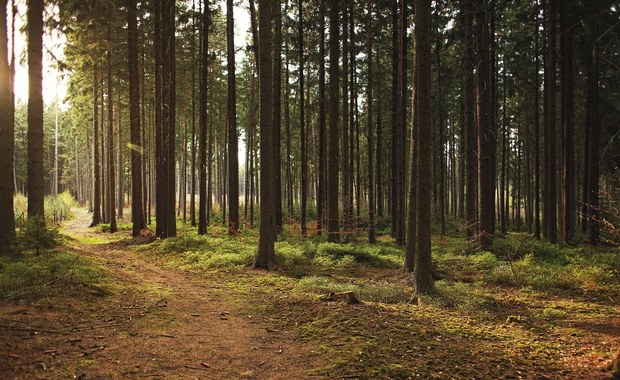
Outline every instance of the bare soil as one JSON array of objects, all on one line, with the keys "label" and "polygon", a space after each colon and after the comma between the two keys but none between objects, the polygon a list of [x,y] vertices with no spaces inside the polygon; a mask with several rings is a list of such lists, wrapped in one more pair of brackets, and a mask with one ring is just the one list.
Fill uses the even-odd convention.
[{"label": "bare soil", "polygon": [[[0,379],[56,379],[67,378],[92,379],[149,378],[184,379],[221,379],[240,378],[263,379],[297,379],[306,377],[307,372],[321,358],[306,344],[297,344],[289,333],[270,329],[267,319],[243,313],[243,304],[235,302],[234,294],[224,294],[219,289],[217,275],[197,276],[174,268],[161,266],[128,249],[121,243],[99,244],[83,244],[71,242],[72,248],[93,259],[107,271],[111,279],[103,297],[101,288],[87,289],[67,296],[40,300],[33,304],[18,302],[0,305]],[[89,214],[76,209],[76,217],[64,227],[64,232],[71,234],[94,234],[88,230]]]}]

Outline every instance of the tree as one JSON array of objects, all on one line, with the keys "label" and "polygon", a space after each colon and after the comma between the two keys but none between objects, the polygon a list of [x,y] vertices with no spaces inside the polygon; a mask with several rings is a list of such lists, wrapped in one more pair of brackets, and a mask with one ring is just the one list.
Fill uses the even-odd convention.
[{"label": "tree", "polygon": [[208,114],[207,104],[208,100],[209,48],[209,35],[208,31],[210,23],[210,15],[209,0],[204,0],[201,28],[202,40],[202,48],[200,86],[199,127],[200,125],[199,148],[199,213],[198,234],[202,235],[206,234],[207,228],[207,204],[208,200],[207,179],[207,167],[208,163],[207,154],[207,136]]},{"label": "tree", "polygon": [[318,57],[319,61],[319,70],[318,74],[319,78],[318,92],[319,110],[319,158],[318,179],[317,202],[317,234],[322,234],[325,217],[324,218],[326,191],[326,183],[327,179],[326,174],[326,121],[325,88],[325,0],[320,0],[319,7],[319,53]]},{"label": "tree", "polygon": [[480,250],[487,250],[492,246],[494,231],[494,195],[495,183],[493,166],[495,161],[495,135],[491,123],[492,112],[490,82],[489,32],[487,19],[488,11],[484,0],[475,0],[476,20],[476,34],[478,59],[477,82],[477,88],[478,108],[477,112],[478,146],[478,229]]},{"label": "tree", "polygon": [[572,41],[574,35],[572,15],[574,9],[572,1],[567,1],[565,5],[560,8],[560,14],[561,38],[560,42],[561,58],[560,66],[561,76],[561,101],[563,137],[563,147],[562,198],[563,202],[562,209],[562,240],[565,244],[573,241],[574,237],[575,213],[575,201],[574,182],[575,178],[574,169],[574,78],[573,46]]},{"label": "tree", "polygon": [[[414,270],[414,285],[417,296],[435,291],[432,276],[431,238],[431,164],[430,160],[431,154],[431,126],[432,122],[431,111],[431,0],[417,0],[415,7],[415,23],[416,27],[415,40],[415,49],[414,102],[417,127],[417,173],[410,173],[416,176],[417,182],[416,221],[416,239]],[[410,219],[410,224],[414,221]]]},{"label": "tree", "polygon": [[0,251],[6,252],[11,243],[15,234],[14,211],[13,207],[14,177],[13,169],[14,161],[14,115],[12,93],[12,84],[10,80],[10,74],[8,56],[8,47],[7,43],[8,39],[7,16],[7,0],[1,0],[0,3],[0,202],[3,206],[0,209]]},{"label": "tree", "polygon": [[274,245],[276,237],[275,208],[275,170],[274,166],[275,160],[275,155],[272,130],[273,126],[273,113],[268,111],[272,109],[273,94],[272,77],[272,35],[271,31],[272,13],[272,3],[280,7],[279,1],[259,0],[259,64],[260,110],[260,146],[261,164],[260,187],[260,221],[259,242],[258,251],[253,266],[257,268],[272,270],[275,266],[275,252]]},{"label": "tree", "polygon": [[233,0],[227,0],[227,58],[228,80],[228,145],[228,171],[229,211],[229,219],[228,230],[229,234],[234,235],[239,231],[239,198],[238,149],[237,122],[236,96],[235,58],[234,35],[234,25]]},{"label": "tree", "polygon": [[367,49],[366,54],[368,69],[367,98],[367,113],[368,135],[368,179],[369,183],[368,196],[369,223],[368,228],[368,237],[369,243],[376,243],[375,222],[375,187],[373,161],[374,138],[373,121],[373,79],[374,81],[373,72],[372,51],[373,47],[372,10],[371,1],[369,0],[367,2]]},{"label": "tree", "polygon": [[[107,66],[107,88],[108,126],[108,144],[107,167],[107,182],[108,188],[107,192],[108,198],[107,207],[110,226],[110,233],[113,233],[117,231],[115,208],[115,187],[114,164],[114,115],[113,96],[112,73],[112,53],[110,48],[106,52]],[[111,28],[108,26],[108,40],[111,40]]]},{"label": "tree", "polygon": [[544,126],[545,162],[545,179],[543,193],[544,193],[543,236],[551,242],[557,242],[557,195],[556,142],[556,65],[557,61],[556,46],[556,11],[555,0],[546,0],[544,26],[546,42],[545,56],[544,93],[544,98],[545,106],[544,110],[545,120]]},{"label": "tree", "polygon": [[140,102],[139,79],[138,57],[137,34],[136,0],[127,0],[128,40],[128,60],[129,80],[130,124],[131,158],[132,200],[131,206],[132,210],[132,236],[138,236],[141,230],[146,228],[143,206],[142,195],[142,156],[143,148],[141,143],[140,128]]},{"label": "tree", "polygon": [[300,222],[301,226],[301,232],[302,236],[306,236],[307,232],[307,193],[308,183],[307,144],[305,119],[304,78],[304,57],[303,18],[303,0],[299,0],[298,7],[299,16],[298,25],[299,73],[299,94],[300,132],[301,158],[301,218]]},{"label": "tree", "polygon": [[44,191],[43,160],[43,106],[42,83],[43,77],[42,73],[43,35],[43,0],[29,0],[27,13],[28,31],[28,67],[29,87],[28,110],[28,217],[40,219],[41,223],[44,223]]},{"label": "tree", "polygon": [[465,150],[465,206],[466,238],[472,239],[476,232],[476,181],[477,175],[476,166],[477,160],[476,131],[474,101],[474,73],[473,18],[474,11],[473,0],[463,0],[464,30],[463,58],[464,64],[464,110]]},{"label": "tree", "polygon": [[101,223],[101,200],[102,196],[101,171],[101,161],[99,151],[99,104],[98,106],[99,92],[98,88],[99,82],[98,75],[98,68],[95,63],[93,66],[93,152],[94,150],[93,159],[93,166],[94,188],[93,195],[94,199],[93,204],[93,218],[90,226],[92,227]]},{"label": "tree", "polygon": [[329,88],[329,121],[328,162],[327,195],[328,205],[327,209],[328,229],[328,239],[331,243],[339,241],[339,212],[338,207],[339,157],[338,153],[339,137],[338,125],[339,121],[339,46],[340,42],[339,34],[340,0],[331,0],[330,19],[330,29],[329,56],[330,64],[329,73],[330,77]]}]

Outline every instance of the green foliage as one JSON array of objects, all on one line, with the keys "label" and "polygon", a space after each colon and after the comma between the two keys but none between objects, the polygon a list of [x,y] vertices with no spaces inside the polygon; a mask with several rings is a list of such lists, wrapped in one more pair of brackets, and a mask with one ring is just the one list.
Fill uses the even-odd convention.
[{"label": "green foliage", "polygon": [[[71,219],[71,209],[78,204],[69,192],[64,192],[55,197],[49,196],[44,197],[45,224],[57,224],[64,220]],[[19,192],[14,198],[14,210],[16,221],[16,227],[20,228],[26,224],[28,204],[27,197]]]},{"label": "green foliage", "polygon": [[96,287],[106,281],[105,273],[91,261],[76,253],[59,250],[50,250],[39,255],[28,253],[12,257],[0,256],[0,299],[14,299],[35,298],[62,292],[64,293],[69,289],[79,287],[91,287],[97,294],[102,294],[101,288]]},{"label": "green foliage", "polygon": [[364,264],[376,267],[398,267],[402,264],[403,256],[403,252],[398,248],[385,244],[381,245],[361,244],[360,243],[352,244],[321,243],[318,247],[315,262],[324,265],[331,265],[344,267],[356,264]]},{"label": "green foliage", "polygon": [[24,249],[29,249],[36,250],[37,254],[42,249],[48,249],[58,245],[60,241],[60,237],[57,225],[46,225],[41,218],[32,217],[34,218],[28,218],[22,221],[19,229],[19,233],[17,237],[18,246]]}]

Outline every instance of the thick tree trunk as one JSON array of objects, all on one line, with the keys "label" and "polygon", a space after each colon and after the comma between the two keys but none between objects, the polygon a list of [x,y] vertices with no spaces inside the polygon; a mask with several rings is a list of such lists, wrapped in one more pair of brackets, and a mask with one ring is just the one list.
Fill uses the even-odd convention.
[{"label": "thick tree trunk", "polygon": [[43,21],[44,0],[28,0],[27,22],[28,26],[28,68],[29,86],[28,109],[28,141],[27,145],[28,153],[28,218],[38,218],[44,224],[44,194],[45,188],[43,170],[43,102],[42,87]]},{"label": "thick tree trunk", "polygon": [[8,51],[7,6],[7,0],[0,0],[0,202],[1,206],[0,211],[0,256],[6,253],[15,236],[15,230],[13,200],[14,194],[14,121],[13,92],[8,57]]},{"label": "thick tree trunk", "polygon": [[327,197],[328,241],[333,242],[339,242],[339,220],[338,197],[339,171],[338,167],[339,159],[338,151],[339,147],[339,130],[338,126],[339,122],[339,70],[340,20],[340,4],[339,0],[330,0],[330,31],[329,54],[330,64],[329,73],[330,77],[329,88],[329,119],[328,162]]},{"label": "thick tree trunk", "polygon": [[474,71],[473,22],[474,6],[473,0],[464,0],[464,44],[463,48],[464,52],[464,96],[465,162],[465,209],[466,237],[471,240],[475,235],[477,230],[476,219],[477,221],[476,206],[477,152],[477,147],[476,143],[477,137],[475,119],[476,111],[474,107]]},{"label": "thick tree trunk", "polygon": [[544,207],[543,222],[544,226],[543,235],[546,239],[553,243],[557,242],[558,237],[557,224],[557,184],[556,125],[556,15],[556,9],[555,0],[546,0],[545,15],[545,23],[544,27],[546,39],[544,84],[545,118],[544,133],[545,153],[544,157],[545,163],[544,202]]},{"label": "thick tree trunk", "polygon": [[228,81],[228,95],[227,99],[228,105],[228,124],[228,171],[229,211],[229,216],[228,231],[229,235],[236,235],[239,229],[239,197],[238,148],[237,124],[236,109],[236,86],[235,63],[234,28],[233,0],[227,0],[227,59]]},{"label": "thick tree trunk", "polygon": [[273,7],[275,23],[273,69],[273,93],[274,97],[273,101],[273,133],[274,155],[275,185],[275,204],[276,230],[278,234],[282,232],[282,192],[281,169],[281,106],[282,82],[281,78],[282,70],[282,59],[281,55],[282,35],[282,11],[280,1]]},{"label": "thick tree trunk", "polygon": [[489,35],[487,17],[487,9],[485,5],[485,0],[476,0],[476,29],[478,61],[477,83],[478,113],[478,218],[479,222],[478,239],[481,250],[488,250],[492,247],[494,232],[494,196],[495,182],[494,175],[495,137],[491,123],[492,110],[490,84]]},{"label": "thick tree trunk", "polygon": [[202,52],[201,63],[200,88],[200,106],[199,124],[200,128],[199,147],[199,193],[198,234],[202,235],[206,234],[208,221],[207,218],[208,209],[207,171],[208,160],[207,159],[207,132],[208,114],[207,110],[208,92],[209,35],[208,31],[210,23],[208,0],[204,0],[201,30],[202,38],[202,44],[201,48]]},{"label": "thick tree trunk", "polygon": [[560,12],[561,39],[560,43],[561,57],[560,69],[561,73],[561,98],[563,137],[564,141],[562,183],[563,198],[562,232],[563,230],[562,241],[566,244],[571,243],[574,239],[575,214],[574,169],[574,102],[573,45],[572,37],[573,39],[572,15],[573,9],[572,5],[569,1],[566,5],[561,7]]},{"label": "thick tree trunk", "polygon": [[[275,156],[272,128],[273,117],[272,108],[273,95],[272,74],[272,35],[271,31],[272,13],[272,1],[260,0],[259,5],[259,32],[260,102],[260,147],[261,159],[260,192],[260,230],[258,252],[253,267],[271,270],[275,267],[275,254],[274,245],[276,238],[275,204],[275,170],[274,166]],[[279,6],[280,2],[276,0],[275,5]]]},{"label": "thick tree trunk", "polygon": [[417,173],[410,173],[417,177],[416,228],[416,242],[414,272],[414,280],[415,290],[418,296],[432,292],[434,288],[432,273],[431,242],[431,209],[430,205],[431,193],[431,128],[432,123],[431,108],[431,0],[417,0],[415,7],[415,23],[416,27],[415,40],[415,55],[416,59],[415,72],[415,110],[418,135],[417,140],[418,158]]},{"label": "thick tree trunk", "polygon": [[127,0],[127,7],[128,31],[128,54],[130,119],[131,161],[132,193],[131,205],[132,213],[132,236],[138,236],[141,230],[146,228],[143,205],[142,192],[142,156],[145,148],[141,146],[140,105],[139,70],[138,64],[137,31],[136,0]]}]

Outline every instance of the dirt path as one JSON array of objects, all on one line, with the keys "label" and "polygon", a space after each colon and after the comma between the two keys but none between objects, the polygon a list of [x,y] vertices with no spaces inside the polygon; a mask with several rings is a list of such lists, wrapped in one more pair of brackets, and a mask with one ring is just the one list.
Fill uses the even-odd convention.
[{"label": "dirt path", "polygon": [[[118,243],[104,244],[81,244],[73,241],[72,247],[100,264],[109,273],[111,294],[105,297],[88,296],[84,298],[43,300],[36,305],[11,304],[0,306],[0,332],[3,342],[0,347],[0,377],[13,379],[48,378],[77,378],[81,379],[128,378],[228,379],[232,378],[281,379],[297,379],[306,377],[309,369],[316,367],[318,358],[310,348],[295,343],[289,334],[268,329],[264,318],[248,315],[243,306],[234,301],[234,294],[226,293],[218,287],[218,278],[192,275],[173,268],[159,266]],[[84,210],[76,210],[76,216],[63,229],[66,234],[96,234],[88,230],[89,216]],[[97,293],[97,289],[86,289],[86,293]]]}]

